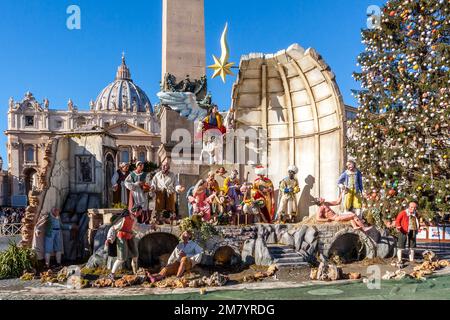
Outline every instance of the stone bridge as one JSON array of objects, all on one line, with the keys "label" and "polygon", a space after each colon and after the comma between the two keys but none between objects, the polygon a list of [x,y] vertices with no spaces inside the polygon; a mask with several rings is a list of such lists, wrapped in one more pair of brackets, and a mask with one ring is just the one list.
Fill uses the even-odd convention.
[{"label": "stone bridge", "polygon": [[[315,261],[317,257],[321,255],[327,259],[336,254],[345,261],[353,261],[377,257],[386,258],[393,255],[394,241],[392,237],[384,236],[374,228],[367,234],[359,230],[354,230],[349,224],[337,223],[320,223],[322,224],[302,225],[284,224],[278,225],[260,224],[245,226],[218,226],[220,235],[211,237],[204,243],[200,243],[205,250],[202,261],[203,265],[227,264],[231,265],[237,263],[264,265],[269,265],[278,262],[270,249],[277,246],[288,247],[293,250],[304,264]],[[140,265],[148,267],[162,264],[167,261],[168,257],[178,243],[181,232],[179,226],[159,226],[157,230],[139,235],[139,243]],[[94,241],[94,252],[101,251],[109,225],[104,225],[99,228]],[[90,260],[94,259],[96,252]]]}]

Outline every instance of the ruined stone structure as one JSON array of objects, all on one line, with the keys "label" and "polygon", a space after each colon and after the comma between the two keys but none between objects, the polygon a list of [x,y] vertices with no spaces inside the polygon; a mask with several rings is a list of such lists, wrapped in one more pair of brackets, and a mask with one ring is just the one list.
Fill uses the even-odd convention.
[{"label": "ruined stone structure", "polygon": [[102,90],[95,101],[91,101],[89,110],[79,110],[70,98],[66,111],[49,109],[49,99],[40,102],[28,91],[22,100],[17,102],[10,98],[8,113],[8,127],[5,133],[8,140],[8,180],[11,186],[12,205],[26,205],[26,195],[32,190],[38,188],[39,171],[45,164],[44,160],[46,143],[53,138],[81,131],[88,131],[103,128],[109,133],[115,136],[118,151],[113,157],[111,153],[105,155],[116,169],[119,162],[128,162],[133,159],[147,161],[158,162],[157,152],[160,142],[159,131],[159,123],[151,104],[145,92],[132,81],[130,71],[123,56],[121,64],[118,68],[115,80]]},{"label": "ruined stone structure", "polygon": [[[85,248],[89,248],[88,239],[88,226],[89,220],[87,214],[88,208],[95,208],[108,207],[112,205],[111,189],[109,180],[115,168],[111,163],[117,157],[118,149],[116,144],[117,138],[103,129],[88,131],[76,131],[70,134],[57,136],[49,140],[44,150],[44,158],[41,166],[37,168],[39,173],[36,187],[29,194],[29,205],[26,210],[24,222],[22,245],[31,246],[36,250],[38,258],[43,258],[45,223],[48,214],[53,207],[61,208],[61,220],[64,224],[76,226],[77,233],[76,237],[68,230],[63,230],[63,238],[65,259],[73,261],[86,255]],[[34,231],[41,231],[38,237]]]},{"label": "ruined stone structure", "polygon": [[34,230],[36,224],[39,219],[40,215],[45,199],[46,192],[49,186],[51,176],[56,159],[55,153],[57,149],[58,141],[52,140],[45,145],[44,154],[44,161],[42,167],[38,169],[39,174],[37,177],[37,187],[29,193],[29,204],[26,208],[25,216],[23,220],[22,237],[21,245],[30,247],[34,239],[35,229]]},{"label": "ruined stone structure", "polygon": [[[211,266],[219,264],[246,264],[267,265],[276,264],[280,267],[297,267],[317,263],[321,260],[325,261],[338,255],[342,260],[353,261],[376,257],[387,258],[393,255],[395,244],[393,238],[381,234],[376,228],[367,234],[357,230],[353,230],[349,224],[339,223],[323,223],[312,225],[274,225],[262,224],[243,226],[218,226],[220,236],[212,237],[202,244],[205,250],[202,260],[203,265]],[[159,226],[157,231],[138,235],[140,263],[148,267],[160,264],[160,260],[168,257],[178,243],[181,232],[178,226],[167,226]],[[104,224],[100,225],[94,241],[94,253],[89,260],[88,266],[95,267],[106,265],[107,261],[103,246],[110,225],[108,216]]]}]

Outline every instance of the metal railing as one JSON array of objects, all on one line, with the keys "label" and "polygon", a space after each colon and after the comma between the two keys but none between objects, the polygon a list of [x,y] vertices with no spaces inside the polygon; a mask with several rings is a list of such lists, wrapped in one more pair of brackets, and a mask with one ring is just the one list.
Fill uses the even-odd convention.
[{"label": "metal railing", "polygon": [[0,224],[0,236],[3,237],[10,237],[20,235],[23,225],[22,223],[10,223],[6,224]]}]

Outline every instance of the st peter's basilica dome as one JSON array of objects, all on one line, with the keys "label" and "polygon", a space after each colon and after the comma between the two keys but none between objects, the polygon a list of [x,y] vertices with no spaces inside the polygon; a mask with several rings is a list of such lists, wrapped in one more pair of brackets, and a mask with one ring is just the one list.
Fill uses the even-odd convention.
[{"label": "st peter's basilica dome", "polygon": [[105,88],[102,91],[97,98],[94,104],[94,109],[97,111],[108,111],[131,112],[153,112],[152,106],[149,99],[143,90],[132,82],[130,71],[126,64],[124,55],[122,57],[122,63],[118,68],[115,81],[111,83]]}]

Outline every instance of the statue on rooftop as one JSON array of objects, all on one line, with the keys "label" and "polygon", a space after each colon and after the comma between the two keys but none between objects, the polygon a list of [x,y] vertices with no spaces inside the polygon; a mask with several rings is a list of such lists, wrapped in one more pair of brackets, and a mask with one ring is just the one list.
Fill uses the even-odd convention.
[{"label": "statue on rooftop", "polygon": [[74,105],[72,99],[69,98],[68,102],[67,106],[68,104],[68,109],[69,111],[73,111],[74,109]]},{"label": "statue on rooftop", "polygon": [[14,100],[11,96],[9,99],[9,108],[11,111],[14,107]]}]

